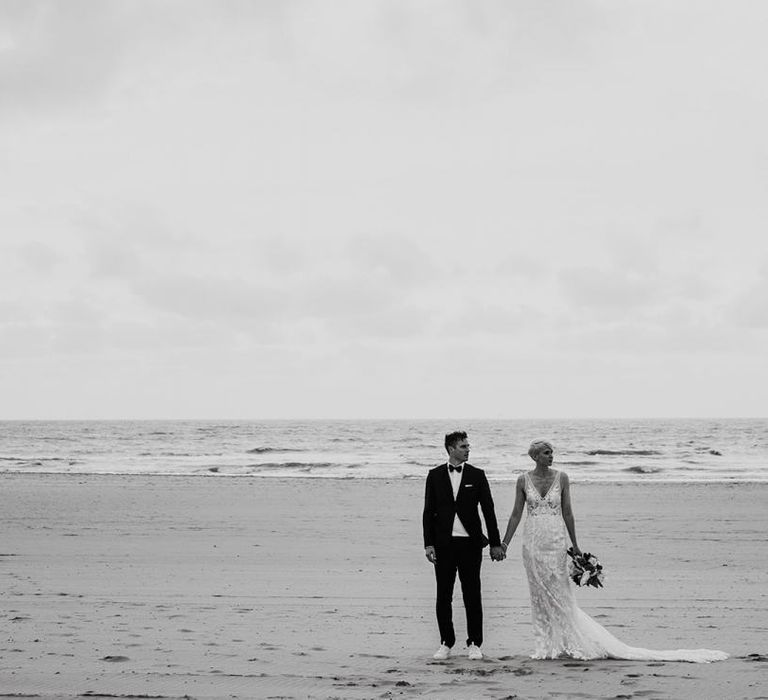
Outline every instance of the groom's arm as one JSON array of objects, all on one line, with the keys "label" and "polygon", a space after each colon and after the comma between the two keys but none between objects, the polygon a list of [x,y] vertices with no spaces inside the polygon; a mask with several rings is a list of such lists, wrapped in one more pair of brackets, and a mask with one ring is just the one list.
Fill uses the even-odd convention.
[{"label": "groom's arm", "polygon": [[423,535],[426,559],[432,564],[436,564],[436,554],[434,546],[434,491],[431,471],[427,477],[425,489],[425,498],[422,522],[423,526]]},{"label": "groom's arm", "polygon": [[500,537],[491,490],[485,473],[481,472],[482,476],[480,494],[480,504],[488,534],[489,542],[491,547],[500,547]]},{"label": "groom's arm", "polygon": [[430,472],[427,476],[425,490],[424,506],[422,522],[423,528],[423,539],[425,548],[434,546],[433,535],[434,507],[434,491],[432,481],[432,473]]}]

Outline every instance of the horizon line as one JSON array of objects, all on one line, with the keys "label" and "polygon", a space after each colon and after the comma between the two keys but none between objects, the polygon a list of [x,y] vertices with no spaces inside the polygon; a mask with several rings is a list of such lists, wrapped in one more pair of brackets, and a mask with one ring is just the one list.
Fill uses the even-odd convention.
[{"label": "horizon line", "polygon": [[544,417],[540,416],[522,417],[483,416],[467,417],[346,417],[342,416],[330,417],[176,417],[42,417],[30,417],[14,418],[0,417],[0,422],[165,422],[212,422],[216,421],[233,422],[284,422],[288,421],[311,422],[329,422],[352,421],[369,422],[380,421],[413,422],[436,421],[456,421],[460,422],[479,421],[608,421],[615,420],[628,421],[699,420],[768,420],[768,416],[716,416],[712,415],[702,416],[681,415],[675,416],[641,416],[560,416]]}]

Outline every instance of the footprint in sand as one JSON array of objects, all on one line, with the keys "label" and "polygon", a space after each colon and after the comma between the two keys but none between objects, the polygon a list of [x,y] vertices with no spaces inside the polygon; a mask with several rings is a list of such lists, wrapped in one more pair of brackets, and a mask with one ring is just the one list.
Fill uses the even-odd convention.
[{"label": "footprint in sand", "polygon": [[532,675],[534,672],[531,668],[522,668],[512,669],[512,674],[518,676],[525,676]]},{"label": "footprint in sand", "polygon": [[384,659],[388,659],[393,658],[389,656],[374,654],[361,653],[356,655],[359,657],[366,658]]}]

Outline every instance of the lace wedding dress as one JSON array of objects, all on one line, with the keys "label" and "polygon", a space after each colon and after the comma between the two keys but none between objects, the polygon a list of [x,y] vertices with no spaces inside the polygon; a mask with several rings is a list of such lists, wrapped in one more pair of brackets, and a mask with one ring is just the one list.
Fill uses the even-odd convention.
[{"label": "lace wedding dress", "polygon": [[536,648],[531,658],[541,659],[563,657],[582,659],[614,658],[618,659],[703,662],[722,660],[729,656],[724,652],[704,649],[654,650],[632,647],[620,641],[578,607],[568,574],[566,531],[561,510],[561,494],[560,475],[558,471],[548,491],[543,497],[535,487],[529,475],[525,473],[525,488],[527,511],[524,527],[522,553],[529,585]]}]

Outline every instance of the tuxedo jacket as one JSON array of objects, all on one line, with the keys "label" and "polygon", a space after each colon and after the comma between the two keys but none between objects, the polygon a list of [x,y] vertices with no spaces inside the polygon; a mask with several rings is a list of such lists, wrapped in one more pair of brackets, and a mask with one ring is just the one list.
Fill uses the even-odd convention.
[{"label": "tuxedo jacket", "polygon": [[[472,540],[482,547],[489,543],[493,546],[500,546],[500,537],[490,488],[484,471],[467,463],[463,466],[460,485],[455,500],[447,463],[431,469],[427,475],[423,516],[423,530],[424,546],[449,545],[452,535],[454,519],[457,515]],[[488,534],[487,538],[483,533],[478,508],[482,511]]]}]

